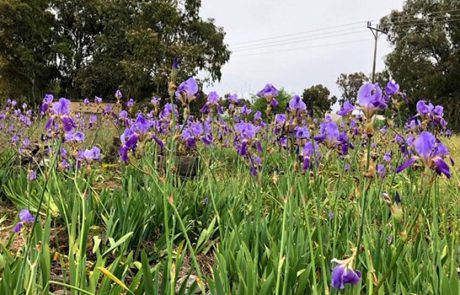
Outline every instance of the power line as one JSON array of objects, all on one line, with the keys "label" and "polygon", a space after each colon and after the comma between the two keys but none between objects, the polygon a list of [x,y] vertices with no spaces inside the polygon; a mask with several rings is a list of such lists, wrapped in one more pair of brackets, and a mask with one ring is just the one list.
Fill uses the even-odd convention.
[{"label": "power line", "polygon": [[351,30],[362,29],[362,25],[358,27],[354,28],[348,28],[339,30],[335,30],[330,32],[320,33],[310,34],[303,36],[294,37],[290,37],[280,40],[271,41],[265,42],[259,42],[252,44],[236,46],[231,47],[237,49],[256,46],[260,45],[271,44],[288,41],[296,40],[300,39],[313,37],[318,36],[322,36],[326,35],[335,34],[342,32],[350,31]]},{"label": "power line", "polygon": [[[346,24],[333,26],[329,27],[306,31],[294,33],[275,36],[260,39],[249,41],[235,43],[231,46],[239,49],[243,47],[252,47],[261,44],[273,43],[277,43],[287,41],[295,40],[302,37],[309,37],[324,34],[334,34],[340,32],[346,31],[352,29],[357,29],[356,24],[365,24],[365,21],[359,21]],[[423,19],[414,19],[412,20],[400,21],[392,22],[392,24],[405,24],[407,25],[424,23],[431,20]],[[456,18],[460,16],[460,14],[453,15],[446,15],[436,18],[443,18],[447,22],[453,21],[457,21]],[[460,12],[460,8],[459,10],[444,11],[436,12],[431,13],[433,14],[445,14],[451,12]],[[343,27],[355,25],[353,27],[345,28]],[[329,31],[331,32],[318,33],[322,31]],[[273,40],[275,41],[268,41]]]},{"label": "power line", "polygon": [[293,33],[280,35],[268,37],[259,39],[240,42],[234,43],[233,45],[235,46],[245,44],[252,43],[269,40],[282,38],[299,35],[303,35],[308,33],[326,31],[338,28],[342,28],[348,26],[356,25],[366,23],[366,21],[362,20],[364,21],[360,21],[349,23],[338,25],[327,27],[298,32],[297,33]]},{"label": "power line", "polygon": [[280,51],[281,50],[275,50],[263,52],[244,54],[237,55],[232,55],[232,57],[240,57],[253,56],[266,54],[277,53],[281,53],[293,51],[300,50],[315,48],[327,47],[331,47],[339,45],[349,44],[367,42],[370,40],[368,39],[360,39],[358,40],[354,40],[342,42],[331,43],[327,44],[323,44],[315,46],[306,46],[294,48],[285,49]]},{"label": "power line", "polygon": [[[347,35],[357,34],[365,32],[364,28],[359,30],[351,31],[346,33],[332,32],[325,36],[321,35],[317,37],[309,36],[310,37],[292,39],[290,42],[279,41],[263,44],[250,46],[235,49],[234,53],[236,53],[255,50],[260,49],[282,46],[293,44],[302,43],[308,41],[313,41],[331,38]],[[409,27],[425,23],[416,22],[418,23],[406,24],[399,26],[401,27]],[[456,19],[451,19],[444,21],[447,23],[460,21],[460,18]]]},{"label": "power line", "polygon": [[313,41],[331,38],[335,38],[335,37],[362,33],[367,31],[363,29],[359,29],[359,30],[352,31],[344,33],[336,32],[338,33],[331,34],[324,36],[318,36],[316,37],[314,36],[306,38],[301,38],[289,41],[290,42],[280,42],[264,44],[256,45],[250,47],[240,48],[236,48],[237,53],[238,52],[252,50],[263,48],[267,48],[272,47],[281,46],[300,43],[308,41]]}]

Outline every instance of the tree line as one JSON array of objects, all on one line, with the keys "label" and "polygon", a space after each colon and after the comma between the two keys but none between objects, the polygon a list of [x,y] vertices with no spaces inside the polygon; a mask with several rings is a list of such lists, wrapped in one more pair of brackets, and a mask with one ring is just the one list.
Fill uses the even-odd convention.
[{"label": "tree line", "polygon": [[40,100],[44,92],[51,91],[57,95],[77,99],[89,96],[113,97],[115,89],[122,88],[127,95],[134,97],[148,97],[155,93],[160,94],[167,93],[167,80],[174,58],[179,57],[181,66],[178,75],[178,79],[184,79],[201,71],[207,74],[210,80],[218,80],[221,76],[221,66],[229,60],[230,53],[224,41],[225,34],[222,28],[216,26],[212,20],[203,20],[199,15],[201,0],[144,0],[0,0],[0,88],[5,96],[28,98],[33,101]]},{"label": "tree line", "polygon": [[[96,95],[106,98],[112,97],[115,90],[121,87],[127,96],[146,98],[155,95],[166,96],[171,65],[175,57],[180,57],[179,81],[203,71],[208,78],[203,82],[219,80],[221,76],[221,67],[230,59],[230,51],[224,41],[225,32],[211,20],[204,20],[199,15],[201,4],[200,0],[29,0],[0,0],[0,96],[5,97],[23,97],[37,103],[45,92],[51,91],[57,95],[75,99]],[[460,2],[456,0],[433,1],[417,0],[407,0],[400,11],[396,10],[381,19],[380,26],[388,31],[387,38],[394,50],[385,58],[385,70],[377,75],[377,81],[397,80],[409,99],[404,112],[414,111],[415,103],[420,99],[425,99],[445,106],[445,116],[453,130],[460,130],[460,117],[454,113],[460,106]],[[303,98],[310,110],[319,117],[329,110],[335,102],[354,101],[359,87],[362,83],[370,80],[366,73],[342,73],[336,81],[341,91],[340,97],[331,96],[329,90],[320,84],[304,90]],[[264,109],[262,100],[254,99],[254,108]]]}]

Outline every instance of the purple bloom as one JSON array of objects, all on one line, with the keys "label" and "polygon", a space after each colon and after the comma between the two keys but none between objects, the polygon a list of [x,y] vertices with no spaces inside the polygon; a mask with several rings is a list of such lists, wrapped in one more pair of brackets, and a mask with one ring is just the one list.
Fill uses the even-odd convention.
[{"label": "purple bloom", "polygon": [[185,141],[187,148],[196,148],[196,143],[200,140],[207,145],[211,144],[212,142],[211,126],[207,122],[203,123],[199,122],[191,122],[183,131],[181,135],[182,139]]},{"label": "purple bloom", "polygon": [[306,143],[301,151],[300,155],[303,159],[302,167],[304,171],[308,170],[310,168],[311,164],[311,157],[315,155],[317,160],[321,155],[319,151],[319,147],[317,143],[310,141]]},{"label": "purple bloom", "polygon": [[306,110],[306,105],[302,100],[300,96],[296,95],[294,97],[293,96],[289,102],[289,109],[291,112],[295,112],[297,111],[301,112]]},{"label": "purple bloom", "polygon": [[81,160],[85,161],[88,163],[92,162],[93,161],[97,161],[101,159],[101,153],[99,148],[98,147],[94,147],[91,149],[87,149],[83,151],[80,151],[78,155],[78,159]]},{"label": "purple bloom", "polygon": [[308,127],[300,127],[300,126],[295,128],[295,135],[297,139],[308,139],[310,137],[310,133]]},{"label": "purple bloom", "polygon": [[228,95],[228,98],[227,98],[230,103],[233,104],[238,105],[239,101],[238,95],[236,94],[232,94]]},{"label": "purple bloom", "polygon": [[155,106],[158,106],[159,105],[161,100],[160,98],[155,96],[155,98],[154,96],[151,100],[151,104]]},{"label": "purple bloom", "polygon": [[220,96],[214,91],[213,91],[209,93],[207,97],[207,101],[200,110],[200,112],[204,113],[208,113],[211,108],[216,107],[217,107],[218,112],[221,113],[221,111],[219,107],[219,100]]},{"label": "purple bloom", "polygon": [[37,179],[37,174],[35,170],[30,170],[28,174],[28,177],[27,177],[29,181],[33,181]]},{"label": "purple bloom", "polygon": [[95,96],[95,103],[99,104],[102,103],[102,98],[97,96]]},{"label": "purple bloom", "polygon": [[352,268],[342,264],[338,264],[333,270],[332,275],[332,287],[338,289],[343,289],[345,288],[345,284],[350,284],[354,285],[358,284],[361,278],[361,273],[358,271],[353,270]]},{"label": "purple bloom", "polygon": [[245,122],[241,122],[236,124],[235,125],[235,130],[238,136],[242,138],[247,140],[251,140],[255,138],[257,131],[258,133],[259,128],[250,123]]},{"label": "purple bloom", "polygon": [[273,85],[268,83],[269,84],[266,84],[264,88],[257,93],[257,96],[268,99],[267,100],[267,101],[271,101],[271,99],[277,96],[278,96],[279,92],[278,91]]},{"label": "purple bloom", "polygon": [[378,164],[376,168],[377,172],[380,176],[381,177],[383,178],[385,176],[386,172],[385,166],[381,164]]},{"label": "purple bloom", "polygon": [[260,143],[258,143],[255,138],[258,131],[260,127],[258,127],[250,123],[242,121],[235,124],[235,131],[236,135],[235,140],[235,144],[239,154],[242,156],[246,156],[248,152],[249,147],[255,144],[257,149],[261,150]]},{"label": "purple bloom", "polygon": [[413,143],[414,148],[418,155],[419,156],[413,156],[400,166],[396,170],[398,173],[411,166],[419,159],[425,164],[425,166],[435,171],[439,174],[443,174],[450,179],[450,168],[444,160],[445,157],[449,155],[448,149],[433,135],[430,132],[424,131],[417,138]]},{"label": "purple bloom", "polygon": [[350,103],[349,101],[345,101],[342,107],[338,112],[337,110],[337,114],[341,116],[346,116],[350,114],[355,110],[355,106]]},{"label": "purple bloom", "polygon": [[28,209],[24,209],[20,211],[19,216],[20,221],[13,227],[13,232],[18,233],[22,228],[24,224],[31,224],[35,222],[35,218],[30,212]]},{"label": "purple bloom", "polygon": [[391,152],[386,152],[383,157],[383,160],[388,163],[389,162],[391,162],[392,158]]},{"label": "purple bloom", "polygon": [[178,70],[180,66],[180,58],[177,56],[176,56],[173,58],[172,67],[174,70]]},{"label": "purple bloom", "polygon": [[117,89],[119,90],[116,90],[115,94],[115,98],[120,99],[124,96],[123,95],[121,91],[122,90]]},{"label": "purple bloom", "polygon": [[320,124],[320,134],[316,136],[315,137],[316,140],[320,142],[325,142],[328,147],[332,147],[336,145],[338,143],[339,133],[339,129],[337,125],[334,121],[330,120],[331,121],[325,121]]},{"label": "purple bloom", "polygon": [[123,120],[127,120],[128,118],[128,112],[126,110],[122,110],[119,114],[119,119]]},{"label": "purple bloom", "polygon": [[83,133],[81,132],[69,132],[65,134],[65,141],[68,142],[80,142],[84,141],[85,137]]},{"label": "purple bloom", "polygon": [[36,220],[35,219],[28,209],[24,209],[20,211],[19,216],[20,220],[25,223],[32,223]]},{"label": "purple bloom", "polygon": [[130,98],[126,104],[126,105],[128,108],[132,108],[133,107],[135,103],[133,98]]},{"label": "purple bloom", "polygon": [[433,111],[434,107],[431,103],[428,103],[427,105],[426,101],[422,100],[421,100],[417,102],[416,107],[418,114],[422,116],[426,116],[430,114]]},{"label": "purple bloom", "polygon": [[385,91],[388,96],[392,96],[398,93],[399,93],[400,88],[399,84],[394,81],[395,80],[390,80],[387,84],[385,88]]},{"label": "purple bloom", "polygon": [[384,109],[387,107],[386,103],[382,95],[382,91],[377,82],[374,84],[370,83],[366,83],[359,88],[358,95],[358,102],[367,118],[370,119],[377,110]]},{"label": "purple bloom", "polygon": [[248,115],[253,112],[252,111],[249,107],[248,107],[245,105],[241,108],[241,115]]},{"label": "purple bloom", "polygon": [[70,112],[70,107],[71,103],[68,99],[64,98],[60,98],[58,102],[53,103],[53,113],[56,115],[68,115]]},{"label": "purple bloom", "polygon": [[23,226],[23,223],[21,222],[17,222],[19,223],[16,223],[12,230],[15,234],[16,233],[20,232]]},{"label": "purple bloom", "polygon": [[90,102],[88,98],[86,98],[83,100],[83,104],[86,106],[90,104]]},{"label": "purple bloom", "polygon": [[275,124],[280,127],[282,127],[285,123],[287,119],[287,116],[284,114],[278,114],[276,115],[275,116]]},{"label": "purple bloom", "polygon": [[183,104],[188,105],[191,101],[195,99],[198,91],[198,85],[196,80],[192,78],[189,78],[189,79],[181,83],[177,89],[175,94],[177,99],[179,99]]},{"label": "purple bloom", "polygon": [[97,123],[97,116],[93,114],[91,114],[88,122],[90,128]]},{"label": "purple bloom", "polygon": [[52,94],[45,94],[45,98],[44,96],[42,104],[40,108],[40,112],[45,113],[48,111],[50,105],[53,103],[54,97]]}]

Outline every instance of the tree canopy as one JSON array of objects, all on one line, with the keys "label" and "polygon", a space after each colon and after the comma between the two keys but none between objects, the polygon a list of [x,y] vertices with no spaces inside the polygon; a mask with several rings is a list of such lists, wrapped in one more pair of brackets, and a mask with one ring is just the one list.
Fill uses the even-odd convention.
[{"label": "tree canopy", "polygon": [[320,118],[324,117],[325,113],[330,111],[332,106],[336,103],[337,97],[334,96],[330,97],[330,92],[328,88],[320,84],[318,85],[314,85],[309,88],[305,89],[302,96],[302,100],[304,101],[307,106],[307,110],[315,117],[320,117]]},{"label": "tree canopy", "polygon": [[388,39],[395,48],[386,58],[386,65],[392,77],[400,84],[402,89],[408,94],[410,107],[414,111],[416,102],[420,99],[425,99],[444,106],[445,116],[452,128],[460,130],[460,119],[455,112],[460,106],[460,2],[456,0],[434,1],[413,0],[405,2],[402,11],[394,11],[388,16],[381,20],[381,25],[388,30]]},{"label": "tree canopy", "polygon": [[222,28],[216,26],[213,20],[204,20],[198,16],[202,1],[196,0],[177,1],[167,0],[139,1],[131,0],[29,0],[25,1],[11,0],[0,0],[0,86],[7,96],[23,96],[38,99],[47,91],[74,99],[97,95],[111,99],[115,90],[121,88],[126,95],[138,98],[148,97],[153,94],[166,95],[168,75],[174,58],[178,57],[182,63],[178,72],[178,79],[185,79],[200,72],[208,73],[209,80],[219,80],[221,76],[221,67],[228,61],[230,53],[224,41],[225,34]]}]

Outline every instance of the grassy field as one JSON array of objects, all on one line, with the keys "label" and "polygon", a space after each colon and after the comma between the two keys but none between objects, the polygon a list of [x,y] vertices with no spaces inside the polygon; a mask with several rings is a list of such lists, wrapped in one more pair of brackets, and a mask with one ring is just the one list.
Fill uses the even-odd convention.
[{"label": "grassy field", "polygon": [[[320,134],[324,128],[310,123],[312,136],[304,142],[292,139],[296,143],[287,148],[278,145],[269,131],[258,131],[245,148],[240,141],[237,122],[232,127],[232,131],[209,146],[201,137],[188,157],[200,161],[194,178],[179,177],[184,160],[177,155],[181,136],[161,136],[153,131],[142,135],[143,120],[136,119],[129,126],[139,134],[137,145],[129,152],[126,164],[117,157],[108,161],[112,140],[123,132],[122,147],[131,139],[124,126],[112,127],[113,117],[99,119],[97,127],[86,130],[84,142],[63,142],[59,136],[47,140],[48,153],[43,162],[21,164],[16,147],[4,147],[0,154],[1,199],[0,236],[0,294],[7,294],[112,294],[459,294],[460,238],[460,175],[458,166],[450,166],[451,179],[435,173],[433,164],[416,160],[413,166],[399,173],[394,170],[408,159],[401,153],[392,130],[355,136],[347,126],[349,150],[345,153],[336,140],[332,145],[326,141],[313,144],[313,134]],[[449,138],[439,137],[449,148],[455,161],[460,163],[460,135]],[[86,159],[83,151],[97,145],[106,157]],[[312,143],[313,151],[299,159],[298,145]],[[358,129],[363,134],[373,127],[363,123]],[[44,122],[26,134],[39,134]],[[216,132],[222,123],[217,121],[212,126]],[[385,160],[384,154],[391,152],[391,160]],[[37,173],[37,179],[31,179],[31,170]],[[159,139],[164,140],[164,149],[160,149]],[[422,133],[414,133],[418,141]],[[334,122],[324,121],[331,126],[336,126]],[[384,174],[377,164],[384,165]],[[71,164],[65,168],[64,160]]]}]

